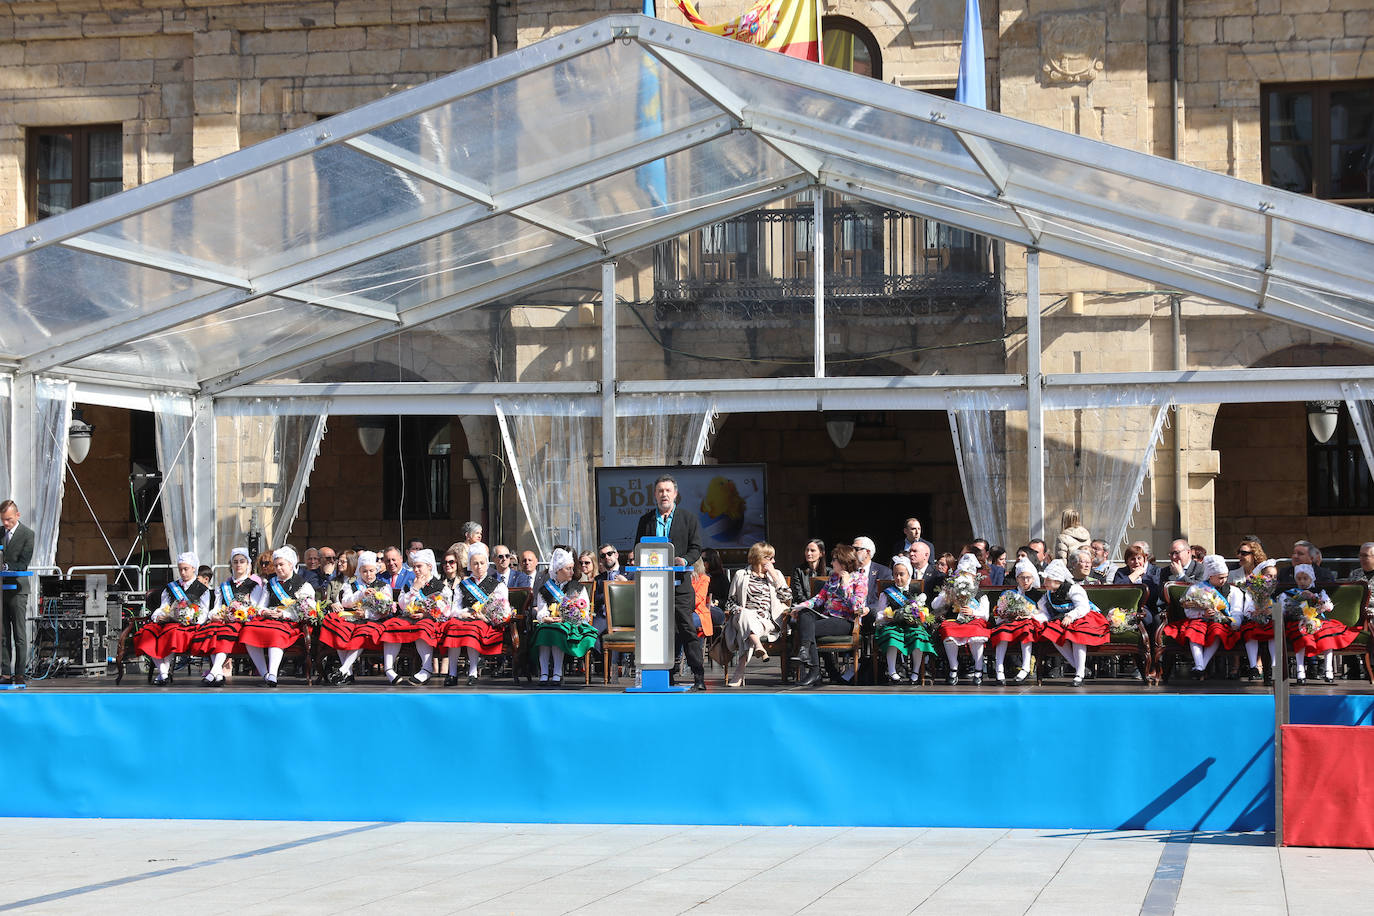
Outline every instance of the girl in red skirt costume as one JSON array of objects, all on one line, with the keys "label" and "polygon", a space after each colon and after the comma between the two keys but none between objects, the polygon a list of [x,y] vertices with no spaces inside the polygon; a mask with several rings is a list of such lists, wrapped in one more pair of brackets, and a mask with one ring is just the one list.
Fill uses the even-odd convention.
[{"label": "girl in red skirt costume", "polygon": [[1040,576],[1033,563],[1023,558],[1015,564],[1016,591],[1002,593],[993,612],[997,624],[989,633],[988,644],[995,646],[996,678],[999,685],[1006,685],[1004,661],[1009,645],[1018,642],[1021,652],[1021,667],[1015,679],[1019,683],[1028,677],[1034,641],[1040,637],[1046,617],[1039,605],[1027,595],[1027,591],[1040,587]]},{"label": "girl in red skirt costume", "polygon": [[1276,608],[1276,603],[1272,596],[1277,575],[1277,566],[1275,560],[1266,560],[1256,566],[1249,576],[1237,584],[1250,600],[1245,604],[1238,638],[1244,643],[1249,663],[1249,676],[1252,681],[1259,676],[1258,664],[1261,641],[1268,646],[1268,657],[1263,674],[1265,686],[1272,685],[1273,673],[1278,664],[1277,649],[1274,639],[1273,618]]},{"label": "girl in red skirt costume", "polygon": [[319,640],[337,651],[340,663],[339,670],[332,677],[332,684],[341,685],[354,683],[353,667],[365,649],[377,650],[382,646],[383,622],[394,607],[391,588],[377,576],[381,566],[375,552],[362,551],[357,554],[355,577],[346,581],[341,592],[322,621]]},{"label": "girl in red skirt costume", "polygon": [[239,639],[267,687],[277,687],[277,672],[285,650],[300,637],[298,608],[302,603],[315,601],[314,588],[296,572],[297,555],[291,547],[282,547],[272,553],[274,575],[263,585],[261,606],[255,616],[246,622],[240,630]]},{"label": "girl in red skirt costume", "polygon": [[[444,634],[453,596],[435,575],[435,556],[431,549],[422,549],[411,554],[411,565],[415,575],[415,580],[397,596],[398,613],[384,622],[381,638],[386,675],[389,684],[399,686],[424,685],[433,675],[433,655]],[[411,678],[402,678],[395,672],[395,663],[402,645],[414,642],[421,664],[420,670]]]},{"label": "girl in red skirt costume", "polygon": [[503,646],[506,624],[495,625],[486,617],[489,612],[497,618],[508,609],[508,591],[506,585],[489,572],[489,556],[487,546],[480,542],[469,545],[467,558],[469,575],[460,581],[454,594],[452,615],[448,620],[441,644],[448,650],[448,673],[444,686],[456,685],[460,651],[466,650],[468,664],[467,685],[474,686],[478,680],[478,664],[481,656],[500,656]]},{"label": "girl in red skirt costume", "polygon": [[236,547],[230,551],[230,577],[214,590],[214,609],[205,623],[199,628],[192,650],[209,658],[201,686],[214,687],[224,686],[226,679],[224,668],[225,662],[237,643],[246,616],[240,618],[239,613],[262,606],[262,581],[252,574],[252,560],[246,548]]},{"label": "girl in red skirt costume", "polygon": [[1091,604],[1083,587],[1073,582],[1072,576],[1063,560],[1056,559],[1047,566],[1043,574],[1045,593],[1040,600],[1039,609],[1046,619],[1041,637],[1055,646],[1061,654],[1076,670],[1072,686],[1081,687],[1086,671],[1087,647],[1104,644],[1110,639],[1110,627],[1106,618]]},{"label": "girl in red skirt costume", "polygon": [[196,554],[187,551],[177,557],[177,577],[162,590],[159,608],[150,616],[150,621],[140,629],[134,640],[135,649],[149,658],[155,668],[154,686],[164,686],[169,683],[172,657],[189,649],[196,635],[199,624],[205,620],[211,604],[210,589],[196,579],[196,574],[199,564]]},{"label": "girl in red skirt costume", "polygon": [[1311,564],[1300,564],[1294,567],[1295,587],[1282,593],[1281,600],[1276,600],[1284,609],[1286,637],[1294,650],[1296,658],[1295,676],[1298,685],[1306,684],[1306,660],[1309,655],[1322,654],[1324,663],[1323,680],[1327,683],[1334,683],[1334,652],[1349,646],[1359,635],[1360,627],[1351,628],[1337,620],[1326,618],[1333,605],[1325,591],[1315,586],[1315,574]]},{"label": "girl in red skirt costume", "polygon": [[948,685],[958,685],[958,648],[965,645],[969,647],[973,665],[973,683],[980,686],[982,682],[984,649],[988,639],[989,604],[986,596],[978,592],[979,561],[974,554],[964,554],[959,560],[955,572],[931,603],[932,610],[950,615],[939,625],[938,634],[943,642],[949,666]]},{"label": "girl in red skirt costume", "polygon": [[1239,625],[1246,615],[1246,606],[1253,608],[1248,595],[1239,587],[1227,585],[1228,570],[1224,558],[1219,555],[1207,555],[1203,561],[1204,581],[1191,586],[1184,595],[1182,603],[1187,619],[1179,623],[1166,624],[1160,632],[1187,644],[1193,659],[1193,679],[1202,680],[1206,667],[1219,648],[1232,649],[1240,639]]}]

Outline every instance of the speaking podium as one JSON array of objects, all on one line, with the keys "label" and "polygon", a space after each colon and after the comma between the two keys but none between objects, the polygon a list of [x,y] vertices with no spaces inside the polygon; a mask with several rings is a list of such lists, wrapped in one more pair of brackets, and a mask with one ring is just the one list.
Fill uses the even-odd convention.
[{"label": "speaking podium", "polygon": [[687,691],[687,687],[670,685],[669,673],[676,663],[675,628],[675,575],[689,573],[690,567],[674,566],[673,546],[667,537],[645,537],[632,550],[633,563],[626,571],[635,573],[636,617],[636,667],[639,673],[639,685],[626,689],[632,693],[666,693]]}]

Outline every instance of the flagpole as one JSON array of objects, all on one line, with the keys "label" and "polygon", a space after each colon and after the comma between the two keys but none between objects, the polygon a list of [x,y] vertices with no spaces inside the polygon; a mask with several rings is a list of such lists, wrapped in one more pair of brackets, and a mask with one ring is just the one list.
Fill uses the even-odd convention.
[{"label": "flagpole", "polygon": [[822,21],[822,6],[823,0],[814,0],[816,33],[817,61],[819,63],[824,64],[823,38]]}]

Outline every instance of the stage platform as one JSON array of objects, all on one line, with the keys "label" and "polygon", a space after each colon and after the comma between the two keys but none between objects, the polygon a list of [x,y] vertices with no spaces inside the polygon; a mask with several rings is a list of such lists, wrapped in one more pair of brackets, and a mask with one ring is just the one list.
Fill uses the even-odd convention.
[{"label": "stage platform", "polygon": [[[1259,830],[1273,829],[1273,697],[1240,681],[1146,688],[1123,678],[1076,690],[1065,685],[725,690],[716,679],[706,694],[626,695],[622,688],[516,689],[507,681],[452,688],[307,688],[302,684],[267,690],[248,677],[223,690],[200,689],[193,680],[154,690],[138,679],[116,689],[109,678],[41,682],[1,694],[0,816],[204,818],[562,823],[1033,827],[1051,824],[1084,829]],[[1354,681],[1305,688],[1291,701],[1294,722],[1368,725],[1374,718],[1374,692],[1347,693]]]}]

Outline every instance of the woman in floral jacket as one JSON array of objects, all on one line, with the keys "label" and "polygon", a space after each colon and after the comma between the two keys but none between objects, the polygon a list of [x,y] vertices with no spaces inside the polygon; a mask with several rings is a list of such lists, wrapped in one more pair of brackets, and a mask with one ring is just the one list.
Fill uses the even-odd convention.
[{"label": "woman in floral jacket", "polygon": [[815,686],[821,678],[816,637],[821,636],[842,636],[852,633],[854,619],[863,617],[867,610],[867,578],[855,574],[859,567],[858,555],[850,545],[840,544],[831,550],[831,575],[826,584],[810,599],[794,606],[791,611],[796,623],[801,670],[798,685],[804,687]]}]

